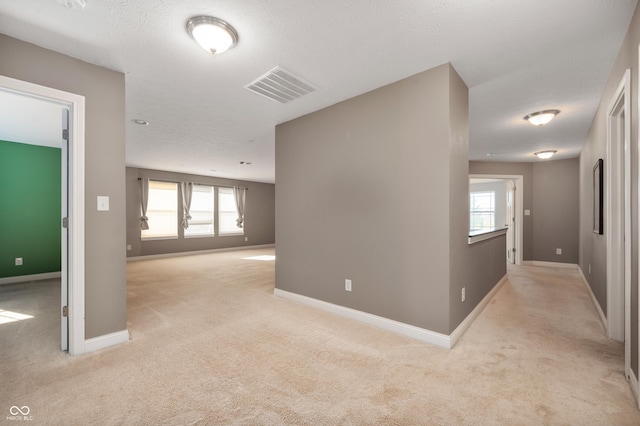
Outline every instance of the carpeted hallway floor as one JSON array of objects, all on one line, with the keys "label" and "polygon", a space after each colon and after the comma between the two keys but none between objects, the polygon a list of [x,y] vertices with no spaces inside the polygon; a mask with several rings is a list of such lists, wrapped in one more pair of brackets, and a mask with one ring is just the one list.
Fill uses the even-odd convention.
[{"label": "carpeted hallway floor", "polygon": [[126,344],[74,358],[59,352],[59,284],[52,282],[0,286],[0,309],[35,316],[30,319],[0,324],[0,424],[19,424],[8,418],[10,406],[29,406],[32,424],[77,424],[364,425],[375,424],[398,425],[542,425],[640,425],[640,414],[623,375],[623,345],[606,339],[600,322],[576,270],[524,266],[510,269],[508,281],[451,352],[273,296],[274,262],[246,258],[274,254],[272,249],[259,249],[128,263],[128,325],[132,340]]}]

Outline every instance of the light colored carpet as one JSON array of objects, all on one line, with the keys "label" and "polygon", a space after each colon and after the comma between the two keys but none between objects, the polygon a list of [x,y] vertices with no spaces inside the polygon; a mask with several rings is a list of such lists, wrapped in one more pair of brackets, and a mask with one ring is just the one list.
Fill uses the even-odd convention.
[{"label": "light colored carpet", "polygon": [[[463,424],[474,425],[639,425],[640,415],[623,374],[623,345],[607,340],[577,270],[531,267],[510,268],[508,281],[451,352],[273,296],[274,262],[243,259],[251,256],[273,254],[273,250],[252,250],[128,263],[128,321],[132,339],[129,343],[75,358],[56,351],[59,338],[57,312],[37,314],[36,293],[51,294],[44,283],[0,288],[0,308],[36,314],[36,318],[0,325],[0,423],[18,424],[5,418],[11,406],[29,406],[34,424],[75,424],[370,425]],[[31,294],[20,301],[21,287]]]}]

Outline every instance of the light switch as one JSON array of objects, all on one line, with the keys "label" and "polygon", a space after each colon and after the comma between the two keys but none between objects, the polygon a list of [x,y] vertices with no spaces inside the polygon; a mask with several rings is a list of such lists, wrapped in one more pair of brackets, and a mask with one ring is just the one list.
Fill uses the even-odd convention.
[{"label": "light switch", "polygon": [[531,215],[531,211],[529,209],[525,209],[524,211],[524,215],[526,216],[530,216]]},{"label": "light switch", "polygon": [[98,196],[97,199],[97,210],[100,211],[109,211],[109,197],[107,196]]}]

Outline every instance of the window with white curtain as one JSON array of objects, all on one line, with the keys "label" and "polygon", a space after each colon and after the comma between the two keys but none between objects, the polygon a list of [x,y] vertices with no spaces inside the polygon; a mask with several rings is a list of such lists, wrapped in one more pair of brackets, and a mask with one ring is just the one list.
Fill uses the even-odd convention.
[{"label": "window with white curtain", "polygon": [[149,229],[141,231],[142,239],[151,239],[174,238],[178,238],[178,184],[174,182],[163,182],[150,180],[149,185],[147,213]]},{"label": "window with white curtain", "polygon": [[491,229],[495,228],[495,191],[479,191],[470,193],[470,231]]},{"label": "window with white curtain", "polygon": [[185,237],[204,236],[214,236],[214,186],[194,184],[192,194],[190,210],[191,219],[189,222],[189,226],[184,232]]},{"label": "window with white curtain", "polygon": [[227,187],[218,187],[218,229],[219,235],[244,234],[244,227],[240,229],[237,225],[238,213],[233,188]]}]

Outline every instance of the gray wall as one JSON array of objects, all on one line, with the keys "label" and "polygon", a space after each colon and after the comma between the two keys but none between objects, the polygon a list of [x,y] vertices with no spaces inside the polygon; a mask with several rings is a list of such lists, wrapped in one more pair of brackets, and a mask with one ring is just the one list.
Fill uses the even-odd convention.
[{"label": "gray wall", "polygon": [[[632,255],[631,316],[631,367],[638,378],[638,321],[639,317],[638,306],[638,169],[638,112],[636,108],[638,104],[638,84],[639,79],[638,48],[640,41],[640,9],[636,8],[625,39],[614,64],[602,96],[598,110],[593,121],[580,157],[580,251],[580,265],[603,311],[607,313],[606,252],[606,235],[597,235],[592,232],[592,201],[593,197],[592,182],[592,168],[598,158],[604,159],[605,175],[609,162],[606,155],[606,123],[609,105],[626,69],[631,68],[631,112],[626,118],[631,119],[632,197]],[[591,264],[591,275],[587,272]]]},{"label": "gray wall", "polygon": [[[579,160],[576,158],[567,160],[541,161],[533,163],[533,209],[532,213],[533,223],[533,259],[537,261],[545,261],[577,264],[579,260],[578,254],[579,240]],[[557,247],[562,249],[562,255],[555,254]]]},{"label": "gray wall", "polygon": [[[506,273],[506,237],[503,236],[468,246],[469,213],[468,110],[468,89],[453,68],[449,66],[449,195],[449,256],[447,260],[450,274],[449,289],[449,334],[457,327],[489,292]],[[431,250],[444,250],[444,247],[438,247],[438,241],[429,242]],[[465,288],[466,300],[462,303],[461,292]],[[431,185],[441,185],[442,181],[435,180]]]},{"label": "gray wall", "polygon": [[[123,74],[77,60],[0,34],[0,74],[13,78],[85,96],[85,221],[85,338],[91,338],[126,329],[126,282],[125,259],[125,139],[125,79]],[[99,194],[110,196],[110,212],[96,212],[96,198]]]},{"label": "gray wall", "polygon": [[[128,256],[137,256],[184,252],[269,244],[275,244],[275,185],[271,184],[225,179],[180,173],[127,167],[126,175],[127,213],[127,243],[132,249],[128,251]],[[246,199],[244,235],[236,235],[194,238],[183,238],[183,229],[179,227],[179,239],[141,241],[140,218],[140,198],[138,178],[143,177],[161,180],[179,182],[183,181],[204,184],[226,186],[243,186],[248,188]]]},{"label": "gray wall", "polygon": [[[419,74],[283,124],[276,127],[276,287],[281,289],[447,334],[458,325],[450,319],[473,308],[471,300],[463,304],[456,299],[455,315],[451,316],[450,294],[469,284],[467,233],[468,227],[468,166],[467,89],[452,68],[447,64]],[[344,291],[344,281],[347,277],[353,281],[353,292]],[[457,267],[450,266],[450,259],[456,259]],[[500,259],[504,268],[504,249]]]}]

